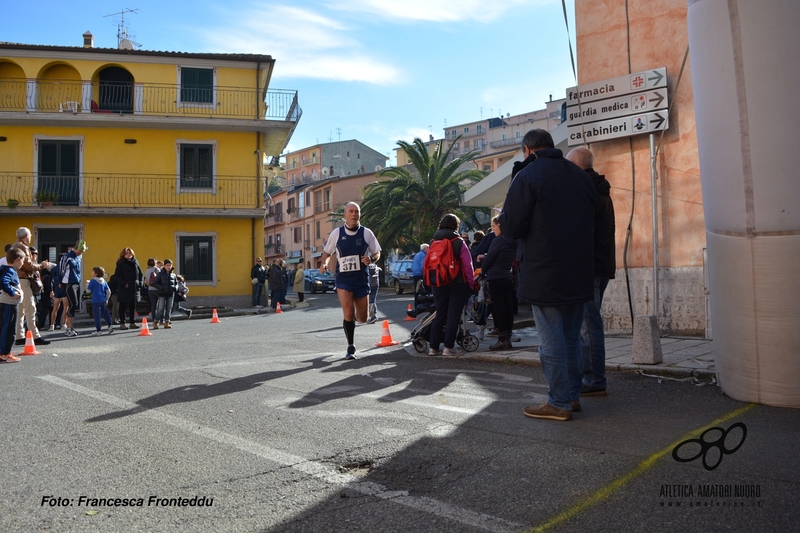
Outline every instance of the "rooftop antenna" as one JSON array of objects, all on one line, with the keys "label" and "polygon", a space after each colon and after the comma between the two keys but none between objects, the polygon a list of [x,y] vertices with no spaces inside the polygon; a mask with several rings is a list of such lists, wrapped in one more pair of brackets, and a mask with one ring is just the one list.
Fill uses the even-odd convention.
[{"label": "rooftop antenna", "polygon": [[142,45],[132,40],[133,36],[129,33],[128,29],[125,25],[124,17],[125,13],[129,13],[138,14],[138,8],[131,9],[129,8],[124,8],[121,12],[117,12],[104,16],[104,18],[120,15],[121,19],[117,26],[118,49],[127,49],[131,50],[135,47],[141,49]]},{"label": "rooftop antenna", "polygon": [[336,127],[338,128],[336,128],[338,139],[338,141],[341,141],[341,128]]}]

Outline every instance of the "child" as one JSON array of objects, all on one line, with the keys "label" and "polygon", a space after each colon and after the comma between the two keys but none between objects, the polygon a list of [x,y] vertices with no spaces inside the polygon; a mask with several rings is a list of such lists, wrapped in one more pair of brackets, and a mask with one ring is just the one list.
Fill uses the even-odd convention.
[{"label": "child", "polygon": [[0,266],[0,362],[17,362],[21,359],[11,354],[11,348],[15,340],[15,333],[17,322],[17,305],[22,301],[22,293],[17,272],[22,266],[26,255],[18,248],[11,248],[6,254],[6,264]]},{"label": "child", "polygon": [[98,337],[101,333],[101,313],[108,326],[108,333],[110,334],[114,332],[112,321],[107,304],[111,294],[110,288],[104,279],[105,273],[103,267],[93,267],[94,278],[88,282],[87,290],[91,293],[91,301],[96,331],[91,334]]},{"label": "child", "polygon": [[177,288],[175,296],[175,302],[173,308],[175,310],[179,310],[187,314],[187,318],[191,318],[192,310],[185,308],[180,305],[183,302],[187,301],[186,295],[188,294],[189,290],[185,282],[185,278],[181,275],[177,275]]}]

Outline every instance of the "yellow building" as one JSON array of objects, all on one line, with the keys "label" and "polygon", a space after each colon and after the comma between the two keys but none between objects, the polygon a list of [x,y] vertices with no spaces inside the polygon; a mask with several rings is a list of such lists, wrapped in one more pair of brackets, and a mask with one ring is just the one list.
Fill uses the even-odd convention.
[{"label": "yellow building", "polygon": [[123,247],[132,247],[144,269],[148,257],[171,258],[192,289],[193,304],[235,305],[251,295],[249,268],[263,251],[264,183],[261,166],[265,157],[277,157],[287,144],[301,115],[296,91],[268,90],[275,61],[269,55],[188,53],[94,48],[91,34],[84,35],[84,47],[47,46],[0,43],[0,242],[13,242],[16,227],[29,226],[41,257],[53,260],[78,239],[85,239],[91,248],[85,256],[85,270],[97,265],[112,271]]}]

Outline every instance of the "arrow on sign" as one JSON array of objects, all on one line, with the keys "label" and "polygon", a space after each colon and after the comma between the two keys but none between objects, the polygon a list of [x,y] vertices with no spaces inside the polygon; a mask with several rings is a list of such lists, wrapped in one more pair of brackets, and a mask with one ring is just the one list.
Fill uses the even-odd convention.
[{"label": "arrow on sign", "polygon": [[654,124],[652,123],[657,122],[656,126],[655,124],[655,129],[658,129],[664,123],[665,119],[665,118],[660,115],[659,113],[655,113],[656,120],[652,120],[651,119],[650,124]]},{"label": "arrow on sign", "polygon": [[655,77],[652,77],[648,78],[648,81],[652,81],[655,80],[653,84],[653,85],[657,85],[663,78],[664,77],[660,72],[656,71],[652,71],[653,74],[655,74]]},{"label": "arrow on sign", "polygon": [[661,103],[664,99],[665,97],[659,93],[658,92],[654,92],[654,93],[657,98],[653,98],[648,101],[651,102],[655,102],[654,106],[652,107],[657,108],[658,108]]}]

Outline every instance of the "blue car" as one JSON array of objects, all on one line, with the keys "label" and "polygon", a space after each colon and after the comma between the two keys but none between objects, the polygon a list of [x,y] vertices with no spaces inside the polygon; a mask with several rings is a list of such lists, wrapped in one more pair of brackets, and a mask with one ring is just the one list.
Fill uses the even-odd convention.
[{"label": "blue car", "polygon": [[308,269],[304,271],[304,291],[314,294],[318,292],[326,293],[326,292],[335,290],[335,275],[327,270],[323,275],[319,269]]}]

